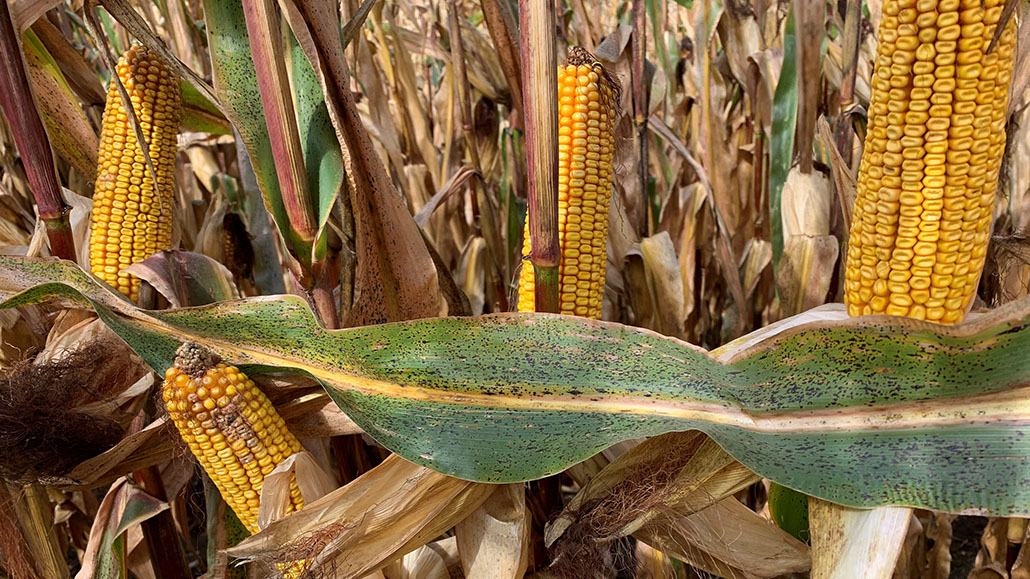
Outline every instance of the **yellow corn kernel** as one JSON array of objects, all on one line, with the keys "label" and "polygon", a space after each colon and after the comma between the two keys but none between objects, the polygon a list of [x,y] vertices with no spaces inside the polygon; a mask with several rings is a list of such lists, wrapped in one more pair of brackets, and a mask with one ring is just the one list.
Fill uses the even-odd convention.
[{"label": "yellow corn kernel", "polygon": [[960,322],[972,303],[986,256],[999,170],[1005,144],[1005,121],[1017,26],[1014,20],[1008,23],[993,54],[985,54],[999,21],[999,0],[966,8],[951,0],[916,5],[913,24],[901,25],[905,0],[888,0],[884,3],[878,56],[874,68],[865,150],[861,162],[846,264],[845,301],[850,315],[879,314],[901,315],[948,324]]},{"label": "yellow corn kernel", "polygon": [[[560,313],[600,319],[605,276],[608,217],[614,150],[614,133],[617,110],[617,86],[594,56],[582,48],[571,47],[565,65],[558,69],[559,126],[558,143],[558,215],[559,241],[562,253],[559,282]],[[527,218],[525,232],[518,306],[518,311],[535,311],[534,272],[530,261],[531,245]]]},{"label": "yellow corn kernel", "polygon": [[[259,529],[257,523],[260,496],[265,476],[288,457],[301,450],[301,445],[289,431],[270,401],[247,376],[234,367],[219,363],[217,358],[195,343],[188,342],[178,349],[174,365],[166,371],[162,394],[169,416],[189,448],[248,531],[255,534]],[[303,499],[294,479],[290,487],[291,503],[289,513],[303,507]]]},{"label": "yellow corn kernel", "polygon": [[181,96],[178,81],[161,59],[143,47],[135,46],[127,50],[119,60],[116,71],[129,96],[152,159],[157,179],[156,188],[114,82],[110,86],[102,122],[98,170],[91,217],[90,266],[93,273],[130,298],[136,301],[139,280],[121,271],[128,266],[143,260],[156,252],[171,248],[174,188],[174,169]]}]

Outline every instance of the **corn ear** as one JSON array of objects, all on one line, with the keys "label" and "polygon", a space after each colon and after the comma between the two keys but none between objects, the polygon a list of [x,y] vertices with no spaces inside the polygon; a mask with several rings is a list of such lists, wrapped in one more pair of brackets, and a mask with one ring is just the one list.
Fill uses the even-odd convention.
[{"label": "corn ear", "polygon": [[[301,444],[290,432],[270,401],[247,376],[234,367],[223,364],[197,344],[189,342],[178,349],[175,364],[167,370],[162,389],[162,396],[171,419],[185,442],[248,531],[256,534],[261,491],[265,477],[289,456],[301,450]],[[291,483],[291,504],[288,513],[303,507],[303,500],[295,479]]]},{"label": "corn ear", "polygon": [[[558,68],[559,112],[558,159],[558,213],[559,241],[562,252],[559,286],[560,313],[600,319],[605,276],[609,202],[613,167],[615,118],[617,113],[617,86],[594,56],[577,46],[569,49],[566,65]],[[535,311],[534,272],[530,261],[531,243],[527,222],[525,233],[518,305],[518,311]]]},{"label": "corn ear", "polygon": [[143,152],[130,125],[123,102],[113,81],[109,89],[102,124],[98,169],[91,216],[90,265],[92,272],[135,301],[137,297],[139,280],[121,270],[157,252],[171,248],[174,189],[174,170],[181,99],[178,80],[160,58],[141,46],[133,46],[122,55],[115,71],[127,91],[149,150],[156,174],[156,186],[148,170]]},{"label": "corn ear", "polygon": [[1016,35],[1015,19],[1009,21],[992,53],[986,53],[1002,14],[1003,0],[904,0],[886,0],[883,5],[878,52],[873,74],[868,129],[860,169],[845,275],[845,301],[850,315],[881,314],[899,315],[949,324],[960,322],[972,304],[986,256],[1002,157],[1005,149],[1005,128]]}]

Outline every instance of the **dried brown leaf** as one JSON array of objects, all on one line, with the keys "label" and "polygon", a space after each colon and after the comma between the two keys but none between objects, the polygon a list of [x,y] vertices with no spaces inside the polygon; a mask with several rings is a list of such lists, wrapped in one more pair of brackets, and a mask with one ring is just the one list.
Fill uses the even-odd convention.
[{"label": "dried brown leaf", "polygon": [[836,237],[828,235],[811,236],[795,235],[786,240],[776,280],[781,300],[781,316],[785,317],[795,315],[824,303],[832,280],[836,273],[836,263],[839,252],[839,242]]},{"label": "dried brown leaf", "polygon": [[295,479],[305,503],[313,503],[335,489],[337,485],[331,476],[323,470],[312,454],[306,451],[301,451],[291,455],[273,469],[264,479],[260,497],[260,506],[257,520],[259,528],[265,529],[269,524],[285,517],[291,504],[291,483]]},{"label": "dried brown leaf", "polygon": [[526,484],[508,484],[500,487],[476,510],[458,524],[455,530],[462,568],[466,577],[506,579],[518,579],[524,576],[528,566],[531,547],[530,536],[530,511],[526,508]]},{"label": "dried brown leaf", "polygon": [[969,579],[1007,579],[1008,573],[1008,521],[1003,518],[992,518],[984,530],[981,540],[981,547],[976,559],[974,568],[969,574]]},{"label": "dried brown leaf", "polygon": [[854,509],[809,497],[809,517],[812,540],[812,577],[846,577],[857,569],[863,569],[863,577],[871,579],[892,577],[910,523],[911,509],[896,507],[886,507],[864,510]]},{"label": "dried brown leaf", "polygon": [[340,579],[361,577],[382,567],[394,559],[427,543],[463,519],[476,509],[496,490],[495,486],[459,480],[429,470],[392,455],[381,464],[349,484],[308,505],[303,509],[272,523],[268,527],[228,551],[231,556],[275,562],[309,559],[315,571]]},{"label": "dried brown leaf", "polygon": [[278,407],[279,412],[286,422],[289,430],[299,438],[317,438],[356,434],[364,432],[323,392],[319,392],[305,395],[296,400]]},{"label": "dried brown leaf", "polygon": [[605,468],[578,493],[559,516],[549,524],[545,536],[546,544],[554,546],[565,534],[596,541],[611,540],[634,532],[661,515],[671,513],[685,516],[705,508],[758,480],[757,476],[730,456],[716,443],[699,431],[666,434],[648,439],[624,454]]},{"label": "dried brown leaf", "polygon": [[486,298],[487,253],[485,240],[481,237],[473,237],[467,244],[461,255],[455,276],[462,290],[469,300],[472,315],[483,315]]},{"label": "dried brown leaf", "polygon": [[749,509],[732,496],[687,517],[665,515],[635,533],[636,537],[698,568],[725,577],[767,578],[808,571],[811,566],[811,556],[808,546],[776,527],[772,522]]},{"label": "dried brown leaf", "polygon": [[782,212],[783,235],[785,241],[796,235],[820,236],[830,234],[830,207],[832,199],[832,191],[830,182],[822,173],[816,172],[805,174],[796,166],[789,173],[782,192]]},{"label": "dried brown leaf", "polygon": [[651,328],[663,334],[683,338],[685,329],[684,285],[676,252],[668,233],[661,232],[654,236],[640,240],[640,251],[644,262],[647,282],[655,309],[655,325]]}]

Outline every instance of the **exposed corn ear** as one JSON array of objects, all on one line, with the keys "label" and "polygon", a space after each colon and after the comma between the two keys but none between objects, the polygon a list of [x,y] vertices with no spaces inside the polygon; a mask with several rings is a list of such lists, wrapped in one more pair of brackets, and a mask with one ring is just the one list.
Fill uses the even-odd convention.
[{"label": "exposed corn ear", "polygon": [[90,264],[92,272],[132,299],[136,300],[139,280],[121,271],[131,264],[144,260],[155,252],[171,248],[174,188],[174,170],[181,99],[178,81],[161,59],[143,47],[135,46],[128,49],[119,60],[116,71],[129,96],[152,159],[157,179],[156,189],[114,81],[110,86],[102,122],[98,170],[91,217]]},{"label": "exposed corn ear", "polygon": [[961,321],[972,302],[985,260],[1001,161],[1005,150],[1005,128],[1016,35],[1015,19],[1009,22],[992,54],[986,54],[1003,10],[1002,0],[885,0],[880,28],[878,53],[873,75],[868,130],[857,183],[858,187],[846,267],[845,299],[850,315],[892,314],[950,324]]},{"label": "exposed corn ear", "polygon": [[[605,276],[608,217],[614,150],[614,134],[617,100],[617,86],[594,56],[582,48],[571,47],[565,66],[558,69],[559,113],[558,157],[558,225],[562,258],[559,283],[560,313],[600,319]],[[520,278],[518,311],[535,311],[534,272],[531,262],[524,257]],[[527,219],[523,255],[530,256],[531,246]]]},{"label": "exposed corn ear", "polygon": [[[218,362],[217,358],[195,343],[189,342],[179,348],[174,365],[166,371],[162,394],[168,413],[182,437],[244,526],[252,533],[258,532],[259,500],[265,477],[289,456],[301,450],[301,445],[290,432],[268,398],[255,386],[254,382],[236,368]],[[303,500],[295,479],[291,483],[291,512],[303,507]]]}]

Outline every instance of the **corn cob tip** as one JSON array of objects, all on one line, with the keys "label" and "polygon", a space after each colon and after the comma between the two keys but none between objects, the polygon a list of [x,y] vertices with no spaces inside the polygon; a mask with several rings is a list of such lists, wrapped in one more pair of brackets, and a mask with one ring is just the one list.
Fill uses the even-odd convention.
[{"label": "corn cob tip", "polygon": [[201,378],[208,369],[215,366],[222,361],[219,356],[211,352],[198,343],[190,341],[182,344],[177,350],[174,362],[175,366],[185,374],[194,378]]}]

